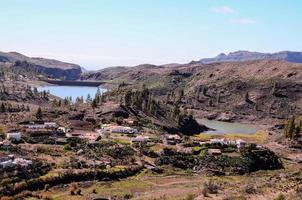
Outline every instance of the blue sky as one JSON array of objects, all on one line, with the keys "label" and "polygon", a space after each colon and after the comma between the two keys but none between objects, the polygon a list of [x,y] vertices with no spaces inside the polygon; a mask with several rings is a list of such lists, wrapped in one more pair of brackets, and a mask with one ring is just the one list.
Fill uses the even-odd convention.
[{"label": "blue sky", "polygon": [[163,64],[176,62],[184,63],[206,57],[211,57],[223,52],[227,53],[238,50],[246,50],[266,52],[272,52],[284,50],[302,51],[302,0],[296,0],[285,1],[281,0],[156,0],[0,0],[0,51],[16,51],[31,56],[49,57],[79,64],[89,69],[96,69],[104,67],[120,65],[135,65],[143,63]]}]

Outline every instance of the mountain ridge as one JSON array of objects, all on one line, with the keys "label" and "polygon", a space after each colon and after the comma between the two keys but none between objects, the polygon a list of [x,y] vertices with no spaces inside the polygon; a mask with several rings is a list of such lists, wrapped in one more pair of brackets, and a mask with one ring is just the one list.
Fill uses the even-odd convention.
[{"label": "mountain ridge", "polygon": [[23,67],[29,70],[33,70],[51,77],[56,78],[60,78],[64,77],[64,79],[71,80],[75,80],[79,78],[82,72],[81,66],[75,64],[59,61],[59,60],[43,58],[39,57],[29,57],[17,52],[0,52],[0,63],[4,63],[7,64],[7,63],[15,67],[19,68]]},{"label": "mountain ridge", "polygon": [[265,53],[248,51],[244,50],[240,50],[240,51],[231,52],[227,54],[222,53],[215,57],[211,58],[204,58],[199,61],[204,64],[208,64],[222,62],[241,62],[245,61],[266,60],[280,60],[295,63],[302,63],[302,52],[292,51],[282,51],[274,53]]}]

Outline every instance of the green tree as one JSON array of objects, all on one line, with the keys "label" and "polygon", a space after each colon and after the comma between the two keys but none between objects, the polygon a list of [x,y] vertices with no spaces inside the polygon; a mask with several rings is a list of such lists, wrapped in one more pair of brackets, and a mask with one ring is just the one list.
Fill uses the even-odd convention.
[{"label": "green tree", "polygon": [[86,103],[91,103],[92,102],[92,98],[91,98],[90,94],[88,94],[86,99]]},{"label": "green tree", "polygon": [[103,95],[102,94],[99,87],[98,88],[96,93],[96,97],[97,96]]},{"label": "green tree", "polygon": [[134,96],[130,90],[127,90],[127,91],[124,96],[123,100],[123,104],[126,106],[128,106],[135,105],[135,101],[132,97]]},{"label": "green tree", "polygon": [[93,99],[93,101],[91,103],[92,108],[94,109],[98,106],[97,105],[96,99]]},{"label": "green tree", "polygon": [[245,95],[245,100],[246,102],[250,102],[249,95],[249,93],[247,91]]},{"label": "green tree", "polygon": [[42,120],[43,119],[43,115],[41,107],[39,107],[35,115],[37,120]]},{"label": "green tree", "polygon": [[203,87],[202,92],[204,96],[208,96],[207,95],[208,88],[207,87]]},{"label": "green tree", "polygon": [[284,137],[287,138],[293,139],[299,137],[301,132],[302,124],[301,120],[300,118],[299,123],[295,124],[296,122],[295,117],[293,116],[288,120],[287,121],[285,125],[284,132]]},{"label": "green tree", "polygon": [[2,113],[6,112],[6,108],[3,102],[2,101],[0,108],[0,112]]},{"label": "green tree", "polygon": [[69,104],[69,99],[66,97],[65,96],[63,103],[65,106],[69,105],[70,103]]},{"label": "green tree", "polygon": [[58,107],[62,107],[61,106],[62,103],[60,99],[58,102]]}]

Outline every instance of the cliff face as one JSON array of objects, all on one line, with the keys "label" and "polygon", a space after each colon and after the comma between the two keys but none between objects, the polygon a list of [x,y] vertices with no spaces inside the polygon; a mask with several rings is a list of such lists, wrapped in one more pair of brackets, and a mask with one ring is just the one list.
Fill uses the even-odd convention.
[{"label": "cliff face", "polygon": [[37,73],[43,74],[44,76],[54,78],[61,78],[67,80],[75,80],[79,78],[82,72],[81,68],[79,65],[68,63],[63,62],[56,60],[41,58],[31,58],[15,52],[6,53],[2,52],[0,52],[0,63],[3,63],[10,64],[15,68],[20,68]]}]

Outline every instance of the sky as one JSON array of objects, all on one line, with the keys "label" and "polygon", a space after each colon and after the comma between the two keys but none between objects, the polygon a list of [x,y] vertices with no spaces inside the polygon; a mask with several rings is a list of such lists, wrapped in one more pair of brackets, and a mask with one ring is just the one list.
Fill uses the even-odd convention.
[{"label": "sky", "polygon": [[239,50],[245,50],[265,52],[275,52],[285,50],[302,51],[302,0],[296,0],[164,0],[0,0],[0,50],[5,52],[14,51],[33,57],[43,57],[57,59],[78,64],[91,70],[112,66],[131,66],[146,63],[155,64],[178,63],[185,63],[207,57],[213,57],[220,53],[226,53]]}]

